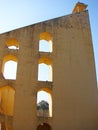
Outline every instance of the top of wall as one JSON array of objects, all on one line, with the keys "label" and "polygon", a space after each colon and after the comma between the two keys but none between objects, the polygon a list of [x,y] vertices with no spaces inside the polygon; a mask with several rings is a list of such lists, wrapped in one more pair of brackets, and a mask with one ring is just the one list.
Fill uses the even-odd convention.
[{"label": "top of wall", "polygon": [[26,29],[30,27],[32,27],[40,24],[44,24],[48,22],[48,23],[51,22],[59,20],[64,18],[68,19],[66,18],[73,17],[78,16],[78,17],[85,13],[88,14],[88,10],[84,10],[84,11],[74,13],[67,15],[62,16],[51,19],[40,22],[36,23],[26,26],[16,29],[14,29],[10,31],[2,33],[0,35],[5,35],[16,31],[20,31],[22,29]]},{"label": "top of wall", "polygon": [[65,16],[66,18],[69,17],[79,14],[82,14],[83,12],[87,12],[86,7],[87,9],[87,5],[83,3],[78,2],[78,4],[77,2],[72,12],[72,14],[62,16],[58,17],[48,20],[47,20],[33,24],[19,28],[6,32],[0,34],[0,35],[4,34],[8,33],[7,34],[14,31],[19,31],[21,29],[31,27],[39,24],[53,21],[64,18]]}]

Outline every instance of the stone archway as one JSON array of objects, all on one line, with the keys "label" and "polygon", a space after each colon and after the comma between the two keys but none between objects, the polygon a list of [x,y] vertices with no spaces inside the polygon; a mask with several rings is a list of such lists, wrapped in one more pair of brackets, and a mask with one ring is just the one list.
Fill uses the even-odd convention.
[{"label": "stone archway", "polygon": [[44,123],[40,124],[37,128],[37,130],[52,130],[52,129],[50,125],[46,123]]}]

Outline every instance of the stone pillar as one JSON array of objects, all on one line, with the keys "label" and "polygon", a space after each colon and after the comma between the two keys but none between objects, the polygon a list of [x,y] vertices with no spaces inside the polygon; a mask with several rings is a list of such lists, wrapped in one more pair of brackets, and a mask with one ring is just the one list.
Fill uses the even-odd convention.
[{"label": "stone pillar", "polygon": [[18,66],[17,74],[16,85],[15,103],[14,121],[13,126],[13,130],[35,130],[36,128],[36,119],[37,115],[36,108],[36,93],[37,75],[37,55],[35,54],[34,47],[36,51],[37,49],[37,48],[35,45],[37,44],[33,43],[33,32],[29,31],[27,31],[24,33],[25,30],[23,30],[23,35],[21,41],[19,48]]}]

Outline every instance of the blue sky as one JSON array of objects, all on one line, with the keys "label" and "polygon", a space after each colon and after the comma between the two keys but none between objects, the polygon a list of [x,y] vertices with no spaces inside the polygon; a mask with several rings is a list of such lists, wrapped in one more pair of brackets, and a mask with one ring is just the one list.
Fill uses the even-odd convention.
[{"label": "blue sky", "polygon": [[[39,22],[43,21],[57,17],[69,14],[71,14],[73,9],[75,5],[78,1],[76,0],[0,0],[0,33],[9,32],[7,31],[13,30],[17,28],[23,27],[29,25]],[[87,9],[89,10],[90,22],[91,26],[92,36],[94,51],[96,66],[96,70],[98,76],[98,45],[97,43],[98,39],[98,4],[98,0],[82,0],[79,2],[82,2],[88,5],[88,7]],[[98,82],[98,77],[97,75],[97,80]]]}]

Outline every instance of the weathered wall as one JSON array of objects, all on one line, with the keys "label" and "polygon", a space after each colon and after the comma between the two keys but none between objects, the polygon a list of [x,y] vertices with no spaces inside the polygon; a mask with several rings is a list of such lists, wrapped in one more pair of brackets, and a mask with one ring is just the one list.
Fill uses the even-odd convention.
[{"label": "weathered wall", "polygon": [[[92,42],[89,23],[88,12],[84,11],[85,12],[77,13],[50,20],[33,25],[12,31],[1,35],[0,42],[0,68],[2,68],[2,60],[4,56],[8,54],[12,54],[16,56],[18,60],[17,77],[15,81],[8,81],[2,78],[2,74],[1,72],[0,86],[3,86],[7,84],[14,86],[15,90],[15,100],[13,122],[13,130],[35,130],[40,123],[44,122],[50,124],[53,130],[61,130],[59,129],[66,130],[64,129],[71,130],[86,130],[88,129],[93,130],[97,130],[97,111],[98,113],[97,104],[98,101],[97,96],[97,92],[96,77],[94,61]],[[53,88],[49,88],[52,90],[53,108],[53,117],[42,119],[38,118],[36,110],[36,98],[37,92],[42,86],[48,87],[46,82],[38,82],[38,62],[40,57],[45,57],[50,58],[52,62],[53,74],[53,84],[51,81],[49,84],[53,86]],[[41,53],[38,51],[39,41],[39,35],[43,32],[48,32],[52,35],[53,41],[52,39],[53,45],[53,52],[49,53]],[[14,38],[19,41],[19,50],[9,51],[5,44],[7,39]]]},{"label": "weathered wall", "polygon": [[82,12],[64,18],[63,17],[61,22],[59,18],[56,22],[60,24],[54,25],[56,30],[56,35],[54,39],[54,51],[55,57],[53,57],[53,61],[54,67],[53,66],[54,74],[54,78],[53,83],[54,81],[53,93],[54,109],[53,114],[54,112],[54,118],[53,123],[54,130],[58,129],[78,130],[97,129],[97,110],[98,112],[97,106],[98,102],[97,95],[97,90],[94,60],[92,44],[91,36],[90,32],[89,21],[87,12]]}]

